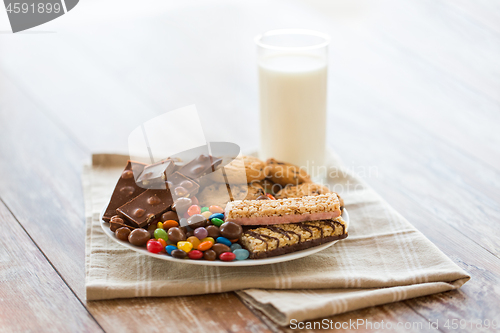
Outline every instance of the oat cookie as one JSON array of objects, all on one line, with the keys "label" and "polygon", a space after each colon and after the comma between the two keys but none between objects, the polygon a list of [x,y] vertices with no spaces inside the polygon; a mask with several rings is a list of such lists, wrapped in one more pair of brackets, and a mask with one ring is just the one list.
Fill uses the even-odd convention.
[{"label": "oat cookie", "polygon": [[305,170],[295,165],[288,163],[278,161],[274,159],[268,159],[266,162],[266,172],[274,183],[277,183],[283,186],[290,184],[294,185],[301,184],[307,182],[311,182],[310,177]]},{"label": "oat cookie", "polygon": [[278,199],[283,198],[294,198],[298,197],[318,195],[322,194],[331,193],[331,191],[325,186],[313,183],[302,183],[304,184],[297,185],[287,186],[277,193],[275,197]]},{"label": "oat cookie", "polygon": [[[240,155],[224,167],[224,170],[230,184],[245,184],[250,182],[263,180],[266,176],[265,170],[266,164],[257,158],[252,156]],[[214,182],[223,183],[226,181],[221,170],[218,170],[210,176]]]},{"label": "oat cookie", "polygon": [[265,194],[263,187],[259,184],[246,184],[234,185],[230,187],[231,191],[231,198],[228,189],[225,183],[214,183],[203,188],[197,196],[201,206],[205,206],[216,205],[224,208],[229,201],[236,200],[253,200],[262,195]]}]

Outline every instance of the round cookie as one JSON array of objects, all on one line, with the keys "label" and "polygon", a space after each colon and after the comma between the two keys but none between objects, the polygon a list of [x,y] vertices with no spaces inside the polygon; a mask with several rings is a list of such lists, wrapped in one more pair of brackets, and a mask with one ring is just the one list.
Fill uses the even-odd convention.
[{"label": "round cookie", "polygon": [[274,159],[268,159],[266,162],[266,172],[269,176],[270,180],[280,185],[285,186],[289,184],[296,185],[308,182],[311,182],[310,177],[305,170],[295,165],[288,163],[278,161]]},{"label": "round cookie", "polygon": [[225,183],[215,183],[201,189],[197,196],[201,206],[207,206],[216,205],[225,208],[228,202],[234,200],[253,200],[266,193],[260,184],[236,184],[231,186],[231,198],[228,189]]},{"label": "round cookie", "polygon": [[264,189],[265,193],[268,193],[274,196],[276,194],[284,188],[285,187],[281,185],[273,182],[269,179],[267,178],[260,181],[252,182],[252,184],[256,184],[260,186]]},{"label": "round cookie", "polygon": [[[241,155],[236,158],[224,167],[224,168],[229,184],[244,184],[256,181],[263,180],[266,176],[265,170],[266,164],[258,158],[251,156]],[[210,175],[210,177],[214,182],[225,183],[225,179],[221,170],[218,170]]]},{"label": "round cookie", "polygon": [[332,192],[325,186],[313,183],[304,183],[299,185],[289,185],[284,188],[275,195],[276,199],[290,198],[294,198],[306,196],[311,196],[329,193]]}]

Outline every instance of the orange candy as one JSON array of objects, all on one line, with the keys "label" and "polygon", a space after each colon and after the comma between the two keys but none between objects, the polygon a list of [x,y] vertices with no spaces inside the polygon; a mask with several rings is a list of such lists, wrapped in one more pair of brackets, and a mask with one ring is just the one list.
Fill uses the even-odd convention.
[{"label": "orange candy", "polygon": [[213,243],[209,241],[203,241],[205,242],[201,242],[197,247],[198,250],[203,251],[209,250],[213,245]]},{"label": "orange candy", "polygon": [[234,243],[238,241],[240,239],[233,239],[229,241],[231,241],[231,243]]},{"label": "orange candy", "polygon": [[162,246],[162,248],[161,252],[166,252],[165,248],[167,245],[166,241],[163,239],[159,238],[158,240],[157,238],[158,243],[159,241]]},{"label": "orange candy", "polygon": [[168,230],[170,228],[174,227],[178,227],[179,225],[179,223],[177,221],[173,220],[168,220],[164,222],[163,223],[163,228],[164,230]]},{"label": "orange candy", "polygon": [[209,211],[215,214],[216,213],[224,213],[224,211],[221,207],[214,205],[213,205],[209,207]]},{"label": "orange candy", "polygon": [[189,237],[188,236],[187,241],[190,242],[193,246],[193,248],[197,249],[200,243],[201,243],[199,239],[197,237],[193,236]]}]

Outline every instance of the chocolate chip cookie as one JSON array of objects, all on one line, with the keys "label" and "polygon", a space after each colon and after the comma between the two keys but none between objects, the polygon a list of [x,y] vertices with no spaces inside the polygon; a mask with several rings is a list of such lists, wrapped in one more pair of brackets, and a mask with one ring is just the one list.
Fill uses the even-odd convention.
[{"label": "chocolate chip cookie", "polygon": [[278,199],[289,198],[294,198],[306,196],[311,196],[329,193],[332,192],[325,186],[313,183],[302,183],[304,184],[297,185],[287,186],[277,193],[275,197]]},{"label": "chocolate chip cookie", "polygon": [[274,159],[267,159],[266,164],[265,173],[269,175],[270,180],[280,185],[285,186],[289,184],[294,185],[303,184],[301,183],[311,182],[310,177],[305,170],[295,165],[288,163],[278,161]]},{"label": "chocolate chip cookie", "polygon": [[[224,168],[229,184],[244,184],[262,180],[266,177],[265,168],[267,164],[255,157],[251,156],[241,155],[236,158],[224,167]],[[221,183],[226,183],[222,172],[218,170],[209,176],[214,182]]]}]

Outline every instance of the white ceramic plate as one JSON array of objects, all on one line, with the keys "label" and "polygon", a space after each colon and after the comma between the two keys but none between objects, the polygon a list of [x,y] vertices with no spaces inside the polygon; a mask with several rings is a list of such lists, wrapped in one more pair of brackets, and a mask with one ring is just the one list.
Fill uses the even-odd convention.
[{"label": "white ceramic plate", "polygon": [[[262,259],[256,259],[238,260],[227,262],[218,260],[214,261],[184,259],[177,259],[162,253],[156,254],[147,251],[146,247],[138,247],[124,241],[117,239],[114,233],[109,228],[109,223],[102,221],[103,210],[100,217],[101,221],[101,227],[108,236],[119,244],[139,253],[160,259],[179,263],[180,262],[187,264],[213,266],[254,266],[270,264],[288,261],[308,256],[323,250],[333,245],[339,241],[337,240],[307,249],[273,257]],[[343,211],[342,217],[346,224],[346,231],[348,230],[349,224],[349,214],[345,208]]]}]

